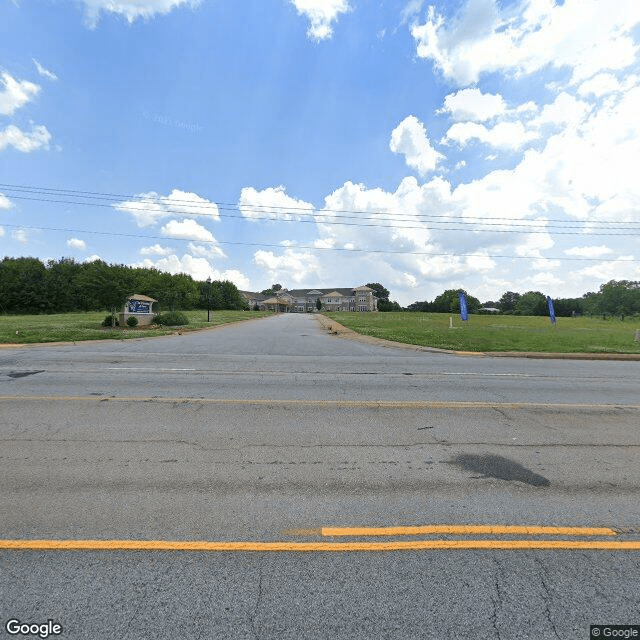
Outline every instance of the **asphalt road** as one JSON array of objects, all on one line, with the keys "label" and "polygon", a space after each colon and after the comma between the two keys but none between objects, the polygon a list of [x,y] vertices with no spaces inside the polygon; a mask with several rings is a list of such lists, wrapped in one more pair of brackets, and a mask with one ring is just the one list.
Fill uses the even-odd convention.
[{"label": "asphalt road", "polygon": [[[0,637],[9,618],[38,623],[52,619],[62,625],[64,638],[589,638],[589,624],[640,624],[640,464],[640,363],[479,357],[409,351],[354,342],[328,334],[310,315],[284,315],[200,332],[155,339],[0,349],[0,539],[15,547],[0,551]],[[419,525],[581,527],[580,531],[414,530]],[[108,549],[54,550],[24,548],[33,540],[57,541],[100,540]],[[219,544],[218,550],[140,550],[140,541],[170,542],[203,541]],[[406,529],[344,531],[344,527],[402,527]],[[518,541],[519,549],[505,549],[505,540]],[[385,543],[405,548],[384,551]]]}]

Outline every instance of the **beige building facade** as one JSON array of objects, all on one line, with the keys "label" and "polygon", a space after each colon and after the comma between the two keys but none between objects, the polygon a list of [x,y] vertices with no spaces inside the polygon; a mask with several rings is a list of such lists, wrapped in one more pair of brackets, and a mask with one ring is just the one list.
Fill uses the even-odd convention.
[{"label": "beige building facade", "polygon": [[261,294],[254,294],[250,292],[241,292],[252,309],[257,305],[261,310],[273,310],[283,312],[291,312],[304,313],[317,311],[317,300],[319,299],[322,305],[322,310],[329,311],[377,312],[377,301],[372,288],[363,285],[359,287],[345,288],[299,289],[290,290],[282,289],[273,297],[267,298]]}]

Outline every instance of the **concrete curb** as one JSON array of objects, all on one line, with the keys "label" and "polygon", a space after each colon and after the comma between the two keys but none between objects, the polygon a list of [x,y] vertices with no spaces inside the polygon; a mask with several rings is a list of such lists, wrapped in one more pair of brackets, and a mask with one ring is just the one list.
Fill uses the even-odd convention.
[{"label": "concrete curb", "polygon": [[321,324],[322,328],[339,337],[381,347],[401,349],[416,352],[427,352],[470,357],[502,357],[540,359],[602,360],[633,361],[640,361],[640,354],[572,353],[526,352],[484,352],[454,351],[396,342],[373,337],[360,334],[323,315],[319,314],[315,316]]}]

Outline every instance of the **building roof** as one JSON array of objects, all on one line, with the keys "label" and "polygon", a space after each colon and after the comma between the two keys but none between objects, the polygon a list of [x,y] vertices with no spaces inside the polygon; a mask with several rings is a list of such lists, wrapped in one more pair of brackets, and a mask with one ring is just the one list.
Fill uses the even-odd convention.
[{"label": "building roof", "polygon": [[156,302],[158,301],[150,297],[139,294],[133,294],[127,297],[128,300],[134,300],[150,302]]},{"label": "building roof", "polygon": [[254,300],[261,301],[266,299],[266,296],[261,293],[257,292],[240,291],[241,295],[248,299]]},{"label": "building roof", "polygon": [[299,289],[289,290],[288,294],[294,297],[316,296],[317,297],[329,295],[336,295],[336,294],[347,297],[355,295],[356,291],[364,289],[370,289],[366,287],[331,287],[333,288],[315,289]]},{"label": "building roof", "polygon": [[[326,296],[332,296],[353,297],[357,295],[357,292],[366,291],[374,291],[370,287],[364,286],[358,287],[337,287],[318,289],[296,289],[288,290],[283,288],[274,294],[280,297],[285,296],[293,299],[310,297],[316,298]],[[273,297],[268,300],[264,294],[244,291],[239,291],[245,298],[261,302],[275,303]]]},{"label": "building roof", "polygon": [[264,304],[289,304],[289,300],[283,297],[273,297],[263,301]]}]

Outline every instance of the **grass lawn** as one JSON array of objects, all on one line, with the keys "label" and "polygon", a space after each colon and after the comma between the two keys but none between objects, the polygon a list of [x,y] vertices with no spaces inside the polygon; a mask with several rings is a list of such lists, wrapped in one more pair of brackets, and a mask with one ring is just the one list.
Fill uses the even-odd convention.
[{"label": "grass lawn", "polygon": [[[593,318],[558,318],[556,327],[552,326],[548,317],[470,315],[468,322],[462,322],[459,315],[430,313],[351,313],[341,312],[323,314],[358,333],[403,343],[453,350],[486,352],[499,351],[551,352],[560,353],[640,353],[640,342],[634,341],[636,330],[640,329],[640,318],[624,320]],[[453,317],[453,329],[449,328],[449,317]]]},{"label": "grass lawn", "polygon": [[183,330],[174,327],[140,328],[122,328],[108,329],[100,326],[107,312],[95,312],[40,315],[0,315],[0,344],[13,344],[78,341],[108,339],[127,339],[171,334],[177,330],[184,331],[271,315],[271,312],[231,311],[211,311],[211,322],[207,323],[207,310],[185,311],[190,321]]}]

